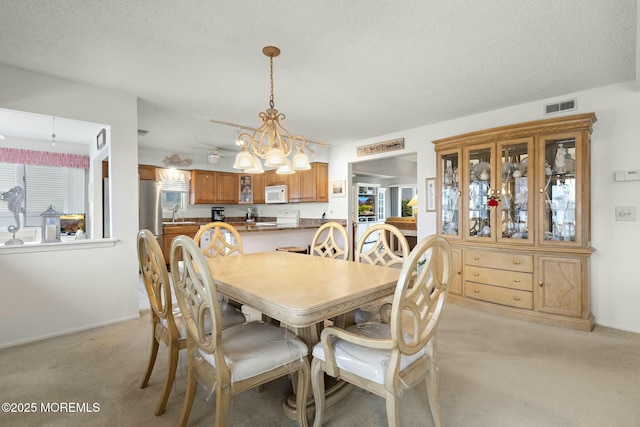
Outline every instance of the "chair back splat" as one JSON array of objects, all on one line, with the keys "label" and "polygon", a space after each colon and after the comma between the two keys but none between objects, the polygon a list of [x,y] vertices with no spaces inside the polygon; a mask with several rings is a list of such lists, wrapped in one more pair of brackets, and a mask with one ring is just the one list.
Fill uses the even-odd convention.
[{"label": "chair back splat", "polygon": [[[398,228],[389,224],[378,224],[367,229],[358,242],[355,258],[355,262],[360,262],[391,267],[401,268],[410,251],[408,243],[406,238]],[[371,235],[377,236],[375,242],[371,242]]]},{"label": "chair back splat", "polygon": [[239,255],[243,253],[243,247],[242,240],[236,228],[229,224],[224,222],[211,222],[200,228],[193,239],[200,248],[204,255],[209,257],[222,256]]},{"label": "chair back splat", "polygon": [[310,250],[311,255],[339,259],[347,260],[349,256],[349,240],[346,231],[342,225],[336,222],[327,222],[319,227],[312,239]]}]

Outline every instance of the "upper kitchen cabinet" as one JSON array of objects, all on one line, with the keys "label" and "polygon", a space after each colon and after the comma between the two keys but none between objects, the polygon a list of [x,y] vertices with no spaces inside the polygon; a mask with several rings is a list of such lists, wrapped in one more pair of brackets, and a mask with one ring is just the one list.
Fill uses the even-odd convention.
[{"label": "upper kitchen cabinet", "polygon": [[200,170],[191,170],[190,197],[190,204],[210,204],[217,203],[234,204],[238,203],[238,174],[227,172],[208,171]]},{"label": "upper kitchen cabinet", "polygon": [[265,204],[265,174],[251,174],[252,180],[253,204]]},{"label": "upper kitchen cabinet", "polygon": [[281,174],[277,174],[275,169],[271,170],[265,171],[264,175],[265,179],[265,186],[284,185],[289,185],[289,175]]},{"label": "upper kitchen cabinet", "polygon": [[142,165],[138,165],[138,169],[139,177],[140,180],[157,180],[156,171],[156,167],[154,166],[148,165],[144,165],[140,164]]},{"label": "upper kitchen cabinet", "polygon": [[434,141],[437,158],[436,208],[437,212],[437,232],[447,238],[454,249],[460,251],[462,284],[461,292],[452,294],[452,299],[476,308],[537,322],[583,330],[591,330],[596,322],[590,312],[589,291],[589,258],[594,249],[590,245],[590,136],[596,116],[589,113],[499,127]]},{"label": "upper kitchen cabinet", "polygon": [[255,174],[245,173],[247,174],[239,174],[239,197],[238,204],[265,204],[265,173]]},{"label": "upper kitchen cabinet", "polygon": [[237,204],[239,200],[239,177],[237,173],[227,172],[215,172],[217,175],[217,186],[216,199],[215,203],[232,204]]},{"label": "upper kitchen cabinet", "polygon": [[296,171],[294,175],[289,175],[289,202],[328,202],[328,163],[315,162],[310,164],[312,168],[308,170]]},{"label": "upper kitchen cabinet", "polygon": [[210,204],[217,203],[217,177],[215,171],[191,170],[190,195],[190,204]]}]

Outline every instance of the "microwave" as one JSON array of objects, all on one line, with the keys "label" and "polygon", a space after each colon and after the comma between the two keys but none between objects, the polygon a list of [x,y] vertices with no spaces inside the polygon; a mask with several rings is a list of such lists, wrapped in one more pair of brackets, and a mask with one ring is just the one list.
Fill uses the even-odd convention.
[{"label": "microwave", "polygon": [[282,204],[288,202],[288,198],[287,185],[276,185],[274,186],[269,186],[265,187],[265,202],[268,204]]}]

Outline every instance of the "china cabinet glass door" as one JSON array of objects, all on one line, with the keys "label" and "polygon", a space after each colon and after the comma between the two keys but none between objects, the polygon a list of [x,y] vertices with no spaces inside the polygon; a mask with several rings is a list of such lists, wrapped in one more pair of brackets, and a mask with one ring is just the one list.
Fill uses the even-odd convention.
[{"label": "china cabinet glass door", "polygon": [[467,225],[465,229],[468,238],[477,238],[495,240],[495,228],[493,224],[495,223],[496,203],[496,194],[493,185],[493,145],[486,145],[482,146],[476,146],[467,151],[466,163],[469,164],[465,178],[465,184],[468,189],[466,205],[467,209]]},{"label": "china cabinet glass door", "polygon": [[460,218],[459,214],[460,206],[461,194],[459,186],[461,170],[460,167],[460,150],[454,152],[444,153],[440,156],[438,176],[441,181],[439,188],[441,189],[440,200],[440,206],[438,207],[440,228],[440,233],[450,236],[460,236]]},{"label": "china cabinet glass door", "polygon": [[581,174],[580,166],[582,157],[579,132],[570,134],[557,135],[541,139],[541,148],[537,170],[540,178],[538,182],[540,197],[541,216],[538,228],[540,241],[545,244],[552,244],[571,245],[580,244],[581,226],[582,222],[576,207],[581,205],[581,183],[578,178]]},{"label": "china cabinet glass door", "polygon": [[525,139],[499,142],[497,146],[500,167],[497,171],[498,185],[498,194],[500,202],[496,212],[499,216],[498,221],[497,240],[514,243],[533,243],[533,232],[532,221],[533,217],[530,213],[530,208],[533,209],[533,193],[531,189],[533,179],[529,172],[534,170],[532,154],[533,150],[533,138],[523,138]]}]

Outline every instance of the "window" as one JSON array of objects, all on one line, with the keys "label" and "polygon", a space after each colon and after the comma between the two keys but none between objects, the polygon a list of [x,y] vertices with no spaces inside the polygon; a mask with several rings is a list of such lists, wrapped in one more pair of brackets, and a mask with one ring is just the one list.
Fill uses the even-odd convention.
[{"label": "window", "polygon": [[[7,163],[0,163],[0,192],[5,192],[18,185],[25,190],[24,210],[21,216],[21,227],[39,227],[41,223],[40,215],[51,205],[61,213],[86,213],[86,169]],[[14,224],[13,214],[5,206],[0,208],[0,226],[5,227]]]},{"label": "window", "polygon": [[189,190],[189,180],[190,176],[188,172],[168,169],[164,169],[159,171],[159,176],[162,182],[162,209],[173,209],[177,206],[180,209],[185,209],[187,205],[187,198]]}]

